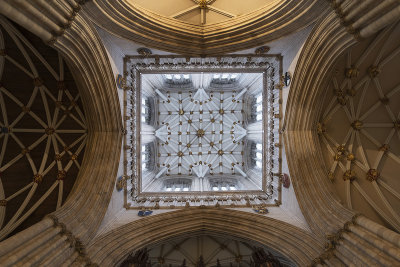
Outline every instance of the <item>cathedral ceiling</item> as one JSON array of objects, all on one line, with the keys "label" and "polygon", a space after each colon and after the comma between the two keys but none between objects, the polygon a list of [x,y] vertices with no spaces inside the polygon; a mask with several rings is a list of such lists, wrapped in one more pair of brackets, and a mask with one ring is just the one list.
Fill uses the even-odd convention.
[{"label": "cathedral ceiling", "polygon": [[[275,87],[275,81],[279,80],[281,57],[276,55],[231,55],[217,58],[201,58],[157,56],[144,58],[132,56],[126,58],[127,82],[125,116],[127,129],[125,160],[125,193],[130,193],[130,197],[126,196],[125,207],[130,208],[182,208],[186,206],[213,205],[246,206],[266,204],[276,206],[281,204],[280,189],[281,185],[277,177],[281,171],[279,140],[280,118],[279,114],[280,105],[278,101],[281,92]],[[250,155],[249,151],[244,151],[244,145],[259,142],[259,158],[269,158],[264,163],[260,160],[259,165],[245,163],[245,155]],[[169,182],[168,177],[177,178],[185,178],[193,186],[182,186],[177,191],[175,186],[161,185]],[[179,84],[177,88],[169,87],[163,79],[171,80],[176,77],[187,77],[188,84]],[[225,81],[221,78],[232,74],[242,77],[234,84],[217,84]],[[222,178],[231,179],[233,183],[220,186],[221,191],[213,188],[214,179],[222,182]],[[152,97],[154,110],[149,115],[154,119],[146,119],[146,102]],[[151,153],[145,146],[155,141],[155,153]],[[148,163],[155,162],[152,169],[147,166],[146,158],[156,158]],[[258,112],[254,109],[259,97]],[[251,119],[251,109],[259,113],[254,113]],[[198,191],[195,193],[187,193],[183,191]],[[147,101],[143,95],[150,97]],[[191,180],[192,176],[200,178]],[[142,161],[136,160],[141,156]]]},{"label": "cathedral ceiling", "polygon": [[327,179],[331,180],[343,204],[347,207],[362,213],[370,218],[400,232],[400,189],[399,185],[400,153],[400,77],[398,73],[400,66],[400,24],[390,26],[375,37],[365,40],[348,49],[338,60],[333,69],[332,77],[325,92],[326,95],[318,127],[319,136],[326,166]]},{"label": "cathedral ceiling", "polygon": [[140,6],[153,12],[161,15],[197,25],[205,25],[225,21],[255,11],[271,4],[263,0],[254,0],[245,2],[240,0],[171,0],[167,1],[147,0],[130,0],[131,3]]},{"label": "cathedral ceiling", "polygon": [[184,261],[187,267],[193,266],[194,267],[201,262],[206,266],[252,266],[254,253],[257,249],[262,248],[266,253],[270,252],[274,258],[280,261],[283,266],[295,266],[292,262],[279,253],[264,247],[258,243],[240,239],[225,235],[220,235],[211,232],[207,233],[193,233],[192,235],[171,239],[165,242],[147,246],[150,261],[157,266],[182,266]]},{"label": "cathedral ceiling", "polygon": [[213,55],[253,48],[262,44],[273,41],[307,27],[317,19],[326,9],[328,3],[324,1],[306,0],[297,1],[281,0],[266,1],[256,0],[248,2],[236,0],[231,1],[225,0],[181,0],[167,1],[121,0],[111,1],[99,0],[86,3],[85,7],[94,22],[104,29],[116,35],[146,46],[174,53],[196,55]]},{"label": "cathedral ceiling", "polygon": [[0,17],[0,107],[1,111],[0,126],[0,239],[30,226],[42,219],[45,215],[61,207],[70,192],[79,171],[83,156],[86,142],[86,120],[79,95],[73,78],[61,55],[46,45],[39,39],[28,32],[15,26],[4,18]]}]

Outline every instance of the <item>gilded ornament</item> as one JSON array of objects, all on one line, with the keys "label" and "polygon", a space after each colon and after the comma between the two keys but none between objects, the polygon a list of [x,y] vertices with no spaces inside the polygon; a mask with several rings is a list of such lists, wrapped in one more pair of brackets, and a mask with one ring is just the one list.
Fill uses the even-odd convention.
[{"label": "gilded ornament", "polygon": [[29,148],[25,148],[23,149],[22,149],[21,153],[22,155],[26,155],[26,154],[30,153],[30,152]]},{"label": "gilded ornament", "polygon": [[341,153],[342,155],[346,150],[344,145],[339,145],[337,148],[337,152]]},{"label": "gilded ornament", "polygon": [[71,156],[71,160],[77,160],[78,156],[76,154],[72,154]]},{"label": "gilded ornament", "polygon": [[379,151],[387,152],[390,148],[391,147],[387,144],[383,144],[379,149]]},{"label": "gilded ornament", "polygon": [[181,151],[180,151],[177,153],[178,157],[181,157],[185,154]]},{"label": "gilded ornament", "polygon": [[200,0],[199,3],[199,7],[203,9],[206,9],[208,5],[208,4],[207,0]]},{"label": "gilded ornament", "polygon": [[218,150],[218,155],[222,156],[224,154],[223,150]]},{"label": "gilded ornament", "polygon": [[371,182],[374,181],[375,181],[380,177],[380,173],[375,169],[371,169],[367,172],[366,176],[367,180]]},{"label": "gilded ornament", "polygon": [[199,137],[203,137],[205,133],[206,132],[202,129],[198,129],[196,133],[197,136]]},{"label": "gilded ornament", "polygon": [[378,74],[379,76],[380,70],[378,67],[378,66],[371,65],[368,69],[368,73],[371,78],[375,78]]},{"label": "gilded ornament", "polygon": [[363,122],[359,121],[360,120],[355,120],[355,121],[351,123],[351,127],[355,130],[357,130],[357,131],[361,129],[363,125]]},{"label": "gilded ornament", "polygon": [[353,78],[357,77],[359,72],[357,68],[356,69],[353,65],[349,68],[346,68],[345,71],[345,77],[348,78]]},{"label": "gilded ornament", "polygon": [[38,184],[42,182],[43,178],[43,176],[39,174],[35,174],[33,178],[33,181]]},{"label": "gilded ornament", "polygon": [[5,207],[7,204],[7,200],[5,199],[1,199],[0,202],[0,206],[1,206]]},{"label": "gilded ornament", "polygon": [[344,181],[348,180],[352,181],[356,179],[356,175],[354,171],[352,170],[347,170],[343,175],[343,179]]},{"label": "gilded ornament", "polygon": [[184,113],[185,113],[183,109],[180,109],[179,111],[179,115],[184,115]]},{"label": "gilded ornament", "polygon": [[64,180],[66,177],[66,171],[64,170],[59,170],[57,174],[57,180]]},{"label": "gilded ornament", "polygon": [[350,161],[354,161],[355,159],[355,157],[353,153],[349,153],[347,156],[347,160]]}]

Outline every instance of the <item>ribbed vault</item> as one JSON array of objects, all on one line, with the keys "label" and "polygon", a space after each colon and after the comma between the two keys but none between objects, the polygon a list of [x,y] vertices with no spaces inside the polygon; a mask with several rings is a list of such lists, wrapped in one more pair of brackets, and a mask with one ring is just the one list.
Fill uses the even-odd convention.
[{"label": "ribbed vault", "polygon": [[319,121],[318,130],[325,162],[327,175],[333,184],[340,198],[347,208],[359,211],[374,220],[400,231],[400,189],[397,180],[400,167],[400,109],[398,103],[400,103],[400,77],[394,73],[399,68],[400,56],[400,24],[394,24],[375,36],[357,44],[349,49],[339,57],[331,75],[331,81],[325,90],[325,103]]},{"label": "ribbed vault", "polygon": [[3,17],[0,17],[0,50],[2,54],[0,58],[0,107],[1,111],[0,124],[1,129],[0,138],[1,149],[0,160],[0,239],[4,239],[8,235],[28,227],[41,220],[43,216],[60,208],[65,201],[74,183],[81,165],[87,136],[86,119],[83,112],[81,101],[76,85],[62,56],[53,49],[44,45],[40,39],[25,31],[20,29]]}]

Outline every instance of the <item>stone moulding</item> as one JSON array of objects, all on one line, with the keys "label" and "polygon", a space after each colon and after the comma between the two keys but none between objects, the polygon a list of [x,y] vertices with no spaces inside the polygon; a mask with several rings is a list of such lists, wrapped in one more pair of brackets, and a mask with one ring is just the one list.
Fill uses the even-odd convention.
[{"label": "stone moulding", "polygon": [[279,206],[281,202],[281,182],[279,178],[282,171],[282,152],[280,146],[277,147],[273,144],[281,142],[281,117],[270,116],[270,121],[264,120],[263,125],[265,130],[263,136],[265,162],[263,169],[262,190],[214,192],[163,193],[157,193],[141,192],[141,163],[136,159],[140,159],[140,94],[141,74],[153,74],[169,72],[224,72],[247,73],[263,73],[264,103],[268,103],[262,114],[267,119],[268,114],[279,113],[281,106],[282,91],[279,85],[282,72],[282,57],[278,55],[264,55],[246,54],[244,55],[228,55],[204,58],[185,56],[154,56],[145,58],[138,56],[128,56],[124,58],[124,78],[126,82],[124,93],[124,118],[130,118],[124,121],[124,147],[129,149],[124,150],[124,174],[123,178],[127,181],[124,187],[124,208],[129,209],[139,209],[143,208],[158,209],[183,208],[193,206],[249,207],[256,205]]},{"label": "stone moulding", "polygon": [[284,222],[268,217],[242,211],[209,207],[201,208],[183,209],[147,217],[130,222],[96,238],[87,248],[87,253],[92,260],[100,266],[111,266],[121,262],[130,252],[148,245],[162,242],[179,236],[192,235],[200,230],[224,235],[230,235],[259,243],[278,252],[299,266],[308,266],[312,260],[320,255],[324,248],[323,243],[312,234],[304,230]]},{"label": "stone moulding", "polygon": [[87,2],[84,7],[96,23],[116,35],[147,46],[180,54],[203,55],[214,55],[232,52],[256,47],[287,35],[307,26],[314,22],[328,7],[329,1],[305,0],[292,1],[288,0],[276,0],[268,1],[265,6],[250,13],[238,16],[223,22],[201,25],[193,24],[158,14],[125,0],[116,0],[112,1],[101,0]]}]

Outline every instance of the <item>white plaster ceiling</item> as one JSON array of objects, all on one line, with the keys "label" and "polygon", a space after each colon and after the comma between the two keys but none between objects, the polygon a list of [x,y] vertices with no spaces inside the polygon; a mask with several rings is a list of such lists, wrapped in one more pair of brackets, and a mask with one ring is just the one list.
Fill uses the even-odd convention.
[{"label": "white plaster ceiling", "polygon": [[398,73],[400,66],[400,26],[398,24],[384,30],[375,37],[366,40],[346,51],[336,64],[332,78],[326,90],[326,97],[321,115],[319,128],[321,144],[324,153],[327,175],[332,181],[340,198],[345,206],[360,212],[372,219],[400,232],[400,185],[398,181],[400,168],[400,77]]}]

